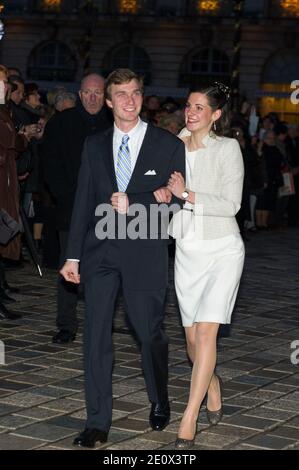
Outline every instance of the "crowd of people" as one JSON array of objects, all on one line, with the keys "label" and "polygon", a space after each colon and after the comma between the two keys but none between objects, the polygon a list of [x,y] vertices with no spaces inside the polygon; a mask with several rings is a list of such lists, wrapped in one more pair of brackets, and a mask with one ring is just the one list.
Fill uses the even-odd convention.
[{"label": "crowd of people", "polygon": [[[244,199],[239,217],[243,217],[246,221],[244,228],[252,231],[283,226],[284,224],[295,225],[298,221],[298,169],[299,165],[298,148],[298,125],[281,122],[276,114],[272,113],[259,119],[258,127],[253,132],[250,128],[250,115],[251,109],[249,105],[241,112],[234,112],[232,116],[230,135],[238,139],[243,151],[246,168]],[[34,238],[38,247],[42,246],[42,239],[45,238],[45,264],[51,266],[54,254],[47,242],[46,226],[42,234],[43,217],[40,213],[41,207],[48,207],[49,201],[44,192],[41,170],[41,162],[43,155],[44,127],[54,116],[67,109],[76,107],[78,96],[62,87],[53,88],[46,93],[39,90],[38,85],[34,83],[25,83],[18,69],[10,67],[7,71],[8,81],[8,90],[7,103],[13,123],[18,134],[25,133],[29,144],[27,150],[20,155],[17,160],[18,179],[21,184],[21,198],[25,211],[34,220]],[[142,118],[177,135],[184,126],[183,103],[172,98],[161,99],[153,95],[146,97],[141,115]],[[284,186],[283,176],[285,172],[293,174],[295,194],[285,194],[283,198],[277,188]]]},{"label": "crowd of people", "polygon": [[[113,71],[106,80],[97,73],[88,74],[82,80],[77,95],[59,87],[42,94],[36,83],[25,83],[17,69],[9,69],[0,65],[0,210],[15,222],[20,223],[20,213],[29,221],[36,249],[43,258],[43,266],[60,270],[57,287],[57,331],[52,339],[54,343],[69,343],[75,340],[78,327],[76,308],[79,294],[78,287],[83,279],[86,305],[84,349],[85,359],[87,422],[86,429],[73,441],[77,446],[92,447],[97,441],[106,442],[110,426],[112,409],[111,374],[113,360],[112,341],[106,329],[111,330],[116,295],[121,283],[129,318],[140,342],[143,368],[151,407],[150,424],[154,430],[163,430],[169,422],[170,409],[167,391],[168,342],[163,329],[163,308],[167,283],[168,245],[162,238],[151,240],[97,240],[95,210],[98,204],[110,204],[116,213],[126,215],[135,201],[147,208],[154,204],[177,202],[181,209],[172,219],[169,232],[176,241],[175,264],[175,284],[182,321],[186,334],[188,356],[193,364],[189,401],[179,429],[176,448],[185,449],[193,447],[198,413],[204,396],[208,394],[207,418],[211,424],[217,424],[222,418],[222,381],[215,373],[217,332],[220,324],[230,322],[244,263],[244,243],[249,233],[294,226],[299,222],[299,139],[297,126],[281,122],[274,112],[260,119],[254,106],[244,103],[240,112],[231,112],[229,88],[219,83],[192,89],[185,105],[170,97],[162,100],[155,96],[144,97],[143,80],[127,68]],[[5,267],[10,260],[20,261],[22,237],[14,232],[8,242],[0,245],[0,319],[12,319],[20,317],[7,309],[6,304],[13,301],[13,289],[5,279]]]}]

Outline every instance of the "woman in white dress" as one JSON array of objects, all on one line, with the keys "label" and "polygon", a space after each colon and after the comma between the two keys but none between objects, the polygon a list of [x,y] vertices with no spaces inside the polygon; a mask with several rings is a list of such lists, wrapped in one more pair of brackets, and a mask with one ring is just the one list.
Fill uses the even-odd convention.
[{"label": "woman in white dress", "polygon": [[222,417],[222,404],[221,379],[215,374],[216,358],[216,342],[219,325],[230,323],[244,263],[244,246],[235,217],[240,208],[244,173],[242,156],[237,140],[223,137],[223,126],[227,120],[229,89],[222,84],[216,83],[212,86],[191,91],[186,105],[185,116],[186,128],[179,134],[186,146],[186,182],[180,173],[176,172],[170,176],[168,187],[172,194],[186,201],[183,208],[173,217],[169,232],[176,240],[175,275],[175,284],[182,320],[186,335],[188,355],[193,363],[189,400],[180,425],[175,447],[179,449],[187,449],[194,445],[197,420],[202,402],[207,392],[207,416],[210,424],[217,424]]}]

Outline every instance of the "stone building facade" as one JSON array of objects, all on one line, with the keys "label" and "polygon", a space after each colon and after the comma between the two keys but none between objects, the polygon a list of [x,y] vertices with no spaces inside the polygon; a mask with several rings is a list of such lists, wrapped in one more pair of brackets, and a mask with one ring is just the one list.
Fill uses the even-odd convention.
[{"label": "stone building facade", "polygon": [[[229,82],[232,71],[231,66],[236,48],[236,32],[235,1],[158,0],[0,0],[4,7],[1,17],[6,31],[0,43],[1,62],[6,65],[18,67],[28,81],[39,81],[46,89],[58,83],[65,83],[70,88],[75,88],[82,75],[89,70],[106,73],[118,66],[130,67],[145,75],[148,92],[163,96],[183,97],[190,84],[198,81],[207,82],[215,80]],[[280,1],[252,0],[244,2],[241,26],[239,73],[240,77],[240,92],[251,102],[259,102],[263,115],[271,110],[277,111],[285,119],[299,123],[299,106],[291,102],[291,83],[299,78],[299,1],[293,0]]]}]

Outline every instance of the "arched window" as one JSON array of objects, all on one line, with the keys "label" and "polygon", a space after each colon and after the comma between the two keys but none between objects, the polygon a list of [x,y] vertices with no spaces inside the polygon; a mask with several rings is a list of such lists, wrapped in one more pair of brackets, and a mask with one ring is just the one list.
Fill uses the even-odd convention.
[{"label": "arched window", "polygon": [[151,63],[148,54],[141,48],[132,44],[123,44],[115,47],[107,53],[103,61],[103,71],[104,75],[108,75],[112,71],[118,68],[128,68],[132,70],[139,75],[144,76],[144,81],[146,85],[150,84],[151,78]]},{"label": "arched window", "polygon": [[298,106],[290,99],[292,91],[290,87],[291,81],[298,80],[299,74],[298,49],[283,49],[270,56],[270,58],[266,61],[263,72],[261,82],[261,90],[260,94],[261,98],[260,105],[262,115],[265,115],[272,111],[277,112],[282,120],[299,123],[299,113]]},{"label": "arched window", "polygon": [[211,83],[215,80],[222,81],[226,83],[229,81],[230,75],[230,66],[228,57],[225,52],[212,48],[206,48],[202,49],[196,49],[189,52],[182,61],[179,80],[179,85],[189,87],[197,84],[204,85]]},{"label": "arched window", "polygon": [[48,41],[37,46],[30,55],[28,63],[27,72],[28,78],[35,80],[62,81],[73,81],[75,78],[77,66],[76,58],[68,46],[59,41]]}]

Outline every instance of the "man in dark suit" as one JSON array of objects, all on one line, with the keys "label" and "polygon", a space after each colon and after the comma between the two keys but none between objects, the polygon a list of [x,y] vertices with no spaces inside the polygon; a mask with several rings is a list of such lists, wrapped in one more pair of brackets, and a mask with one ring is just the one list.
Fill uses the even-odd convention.
[{"label": "man in dark suit", "polygon": [[[143,82],[137,75],[128,69],[119,69],[110,74],[105,85],[106,104],[112,109],[114,117],[114,128],[88,138],[84,147],[69,237],[66,263],[60,272],[66,280],[75,283],[84,281],[86,305],[84,349],[87,417],[86,429],[74,440],[74,445],[93,447],[96,441],[106,442],[112,415],[112,365],[113,361],[112,324],[118,290],[122,284],[126,312],[140,342],[143,369],[149,398],[151,402],[150,423],[153,429],[162,430],[169,423],[170,412],[167,389],[168,371],[168,340],[163,329],[164,304],[167,284],[168,266],[168,240],[161,237],[161,230],[157,229],[151,239],[143,230],[143,238],[123,236],[123,227],[127,228],[132,220],[133,210],[136,203],[141,204],[145,211],[140,222],[148,228],[152,217],[149,209],[164,201],[171,202],[171,196],[166,187],[169,176],[174,171],[185,173],[185,152],[183,143],[175,136],[144,122],[139,118],[143,97]],[[95,216],[101,212],[101,206],[109,211],[108,225],[117,229],[103,238],[100,228],[103,218]]]},{"label": "man in dark suit", "polygon": [[[60,254],[60,267],[64,264],[69,229],[83,147],[86,137],[107,129],[112,125],[112,118],[104,103],[104,78],[97,74],[90,74],[83,78],[76,107],[56,114],[52,117],[46,127],[42,148],[43,175],[47,186],[55,201],[56,225],[59,234]],[[57,314],[56,323],[59,331],[53,337],[53,343],[67,343],[75,339],[78,323],[76,309],[78,298],[78,286],[69,283],[59,276],[57,294]]]}]

